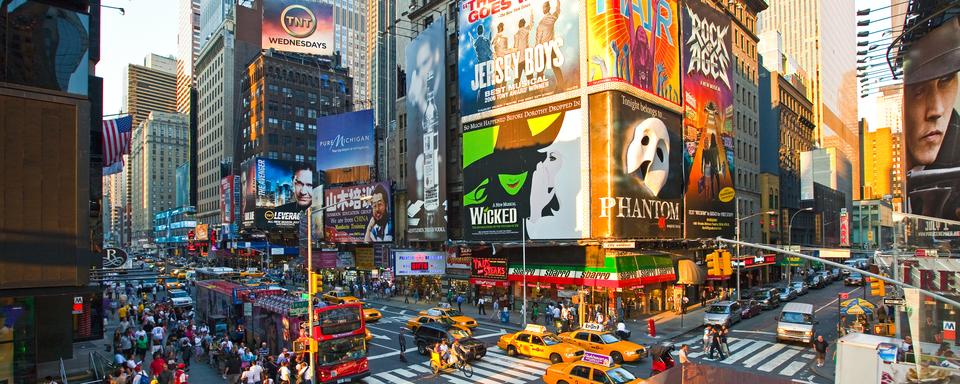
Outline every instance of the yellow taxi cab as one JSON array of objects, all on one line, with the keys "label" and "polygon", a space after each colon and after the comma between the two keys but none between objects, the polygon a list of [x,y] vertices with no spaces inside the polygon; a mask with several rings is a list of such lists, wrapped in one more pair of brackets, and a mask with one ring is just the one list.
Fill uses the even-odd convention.
[{"label": "yellow taxi cab", "polygon": [[466,331],[468,335],[472,336],[472,330],[465,326],[461,325],[448,317],[442,315],[438,313],[428,311],[428,314],[423,314],[415,316],[407,321],[406,326],[411,332],[415,332],[421,325],[429,323],[440,323],[458,328]]},{"label": "yellow taxi cab", "polygon": [[365,328],[365,341],[368,342],[373,339],[373,335],[368,328]]},{"label": "yellow taxi cab", "polygon": [[165,287],[168,291],[174,289],[181,289],[184,287],[183,283],[176,279],[172,278],[167,278],[169,279],[165,279],[164,284]]},{"label": "yellow taxi cab", "polygon": [[332,290],[322,295],[322,299],[326,302],[332,304],[339,304],[355,302],[361,301],[355,297],[350,295],[344,291],[338,290]]},{"label": "yellow taxi cab", "polygon": [[181,273],[182,269],[173,269],[169,274],[170,277],[173,278],[178,278],[179,274]]},{"label": "yellow taxi cab", "polygon": [[374,308],[366,303],[362,303],[362,311],[366,322],[373,322],[381,319],[382,315],[380,311]]},{"label": "yellow taxi cab", "polygon": [[547,331],[543,325],[529,324],[524,330],[513,334],[508,334],[501,336],[497,344],[500,349],[506,351],[509,356],[522,355],[532,357],[548,359],[554,364],[578,360],[585,353],[581,347],[566,343],[554,334]]},{"label": "yellow taxi cab", "polygon": [[240,276],[244,278],[261,278],[265,276],[265,273],[254,269],[248,269],[240,272]]},{"label": "yellow taxi cab", "polygon": [[581,328],[570,332],[562,333],[558,335],[564,342],[579,346],[588,352],[610,356],[616,365],[625,362],[632,362],[640,360],[648,356],[648,352],[644,346],[632,342],[621,340],[610,332],[604,330],[600,324],[594,323],[584,323]]},{"label": "yellow taxi cab", "polygon": [[419,314],[424,315],[444,316],[449,318],[458,324],[472,329],[479,325],[477,321],[473,318],[465,315],[459,310],[451,308],[442,308],[436,307],[425,310],[419,312]]},{"label": "yellow taxi cab", "polygon": [[645,381],[636,377],[619,365],[613,363],[613,359],[609,356],[594,353],[586,352],[580,361],[567,362],[555,364],[548,367],[541,379],[547,384],[565,383],[570,384],[588,384],[605,383],[628,384],[644,383]]}]

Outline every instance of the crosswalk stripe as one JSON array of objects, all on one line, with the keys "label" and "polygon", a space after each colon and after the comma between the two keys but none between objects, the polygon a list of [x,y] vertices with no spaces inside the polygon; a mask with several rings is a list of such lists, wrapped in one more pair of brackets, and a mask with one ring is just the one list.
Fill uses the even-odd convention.
[{"label": "crosswalk stripe", "polygon": [[782,349],[785,348],[785,344],[775,344],[748,359],[749,360],[744,361],[743,366],[746,368],[750,368],[754,366],[767,358],[771,355],[778,352]]},{"label": "crosswalk stripe", "polygon": [[792,376],[801,369],[809,363],[805,362],[799,361],[794,361],[784,369],[779,372],[780,375],[788,376]]},{"label": "crosswalk stripe", "polygon": [[453,384],[475,384],[475,382],[473,381],[462,380],[456,377],[445,377],[448,383]]},{"label": "crosswalk stripe", "polygon": [[411,365],[407,367],[409,368],[422,373],[432,373],[432,369],[429,368],[423,365]]},{"label": "crosswalk stripe", "polygon": [[488,362],[479,362],[472,365],[476,368],[482,368],[489,369],[495,372],[500,371],[505,374],[528,380],[536,380],[540,378],[537,376],[533,376],[527,373],[514,370],[504,370],[500,367]]},{"label": "crosswalk stripe", "polygon": [[702,335],[700,336],[694,337],[684,341],[680,342],[679,345],[688,344],[686,345],[692,346],[698,341],[702,341]]},{"label": "crosswalk stripe", "polygon": [[733,354],[726,359],[721,362],[727,364],[732,364],[741,359],[749,355],[758,349],[770,344],[764,341],[755,341],[754,343],[748,346]]},{"label": "crosswalk stripe", "polygon": [[371,376],[363,379],[367,384],[387,384],[379,380],[374,377]]},{"label": "crosswalk stripe", "polygon": [[795,355],[799,354],[799,351],[788,349],[781,353],[776,356],[773,360],[769,361],[758,368],[760,370],[766,372],[770,372],[775,368],[781,365],[787,361]]},{"label": "crosswalk stripe", "polygon": [[488,355],[488,357],[486,356],[483,358],[490,358],[498,360],[503,362],[510,366],[517,364],[521,364],[527,366],[537,369],[546,369],[551,364],[548,364],[532,360],[516,358],[503,355],[497,356],[492,356]]},{"label": "crosswalk stripe", "polygon": [[[479,374],[486,376],[485,379],[497,380],[494,382],[501,383],[506,382],[516,384],[525,384],[526,381],[517,379],[503,373],[498,373],[474,366],[474,375],[475,377]],[[526,380],[534,380],[538,378],[534,377],[531,379]]]},{"label": "crosswalk stripe", "polygon": [[[388,372],[397,374],[406,378],[410,378],[415,377],[418,375],[416,373],[410,372],[405,369],[401,368],[397,368]],[[415,364],[414,366],[410,366],[410,368],[418,367]]]},{"label": "crosswalk stripe", "polygon": [[400,377],[395,376],[388,372],[384,372],[376,375],[375,376],[379,377],[391,383],[400,384],[413,384],[413,383],[404,379],[398,378]]},{"label": "crosswalk stripe", "polygon": [[509,367],[513,369],[517,369],[536,374],[542,374],[546,367],[542,368],[535,368],[531,366],[520,364],[506,360],[494,357],[488,357],[483,361],[488,361],[494,364],[497,364],[505,367]]},{"label": "crosswalk stripe", "polygon": [[505,352],[498,349],[489,349],[487,354],[493,353],[499,356],[510,359],[514,359],[518,362],[536,367],[541,367],[545,369],[551,364],[542,362],[530,357],[512,357],[506,354]]},{"label": "crosswalk stripe", "polygon": [[801,356],[806,359],[810,359],[814,358],[815,355],[813,354],[805,354]]}]

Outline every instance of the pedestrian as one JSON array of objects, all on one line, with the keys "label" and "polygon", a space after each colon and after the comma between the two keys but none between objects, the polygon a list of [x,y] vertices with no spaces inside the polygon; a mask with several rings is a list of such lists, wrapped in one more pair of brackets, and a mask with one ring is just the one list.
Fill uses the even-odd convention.
[{"label": "pedestrian", "polygon": [[491,319],[496,320],[497,316],[501,315],[500,314],[499,307],[499,301],[495,300],[493,300],[492,306],[493,310],[491,314]]},{"label": "pedestrian", "polygon": [[291,384],[291,371],[289,367],[289,362],[285,361],[280,367],[278,371],[278,380],[280,384]]},{"label": "pedestrian", "polygon": [[235,354],[231,353],[227,356],[226,366],[223,372],[223,377],[226,381],[226,384],[237,384],[243,371],[239,357]]},{"label": "pedestrian", "polygon": [[480,297],[477,302],[478,310],[478,314],[481,315],[486,315],[485,309],[484,304],[485,306],[485,302],[483,297]]},{"label": "pedestrian", "polygon": [[726,358],[721,345],[721,332],[716,328],[712,328],[710,336],[711,341],[710,346],[709,358],[714,360],[714,352],[716,351],[718,354],[719,360],[723,360]]},{"label": "pedestrian", "polygon": [[703,354],[707,354],[709,349],[710,343],[710,337],[712,326],[713,325],[707,325],[704,327],[703,344]]},{"label": "pedestrian", "polygon": [[309,363],[305,362],[301,362],[298,368],[298,378],[299,376],[302,384],[312,384],[313,376],[313,372],[310,368]]},{"label": "pedestrian", "polygon": [[399,354],[401,362],[407,363],[407,360],[405,356],[406,344],[405,338],[406,334],[406,327],[400,327],[398,339],[400,352]]},{"label": "pedestrian", "polygon": [[825,356],[828,349],[829,344],[824,338],[822,334],[817,336],[816,340],[812,343],[816,353],[817,366],[821,368],[824,364]]},{"label": "pedestrian", "polygon": [[178,366],[177,370],[174,375],[174,384],[188,384],[188,379],[189,375],[186,373],[185,364],[181,363]]},{"label": "pedestrian", "polygon": [[688,355],[689,346],[686,344],[682,344],[679,351],[679,357],[678,357],[680,365],[684,365],[690,362]]},{"label": "pedestrian", "polygon": [[531,322],[535,324],[538,324],[539,312],[539,307],[538,303],[534,302],[531,315]]},{"label": "pedestrian", "polygon": [[721,329],[720,334],[721,349],[724,354],[728,356],[730,355],[729,347],[727,342],[728,338],[729,330],[727,325],[723,325]]},{"label": "pedestrian", "polygon": [[456,299],[458,307],[458,309],[462,314],[462,305],[465,300],[464,296],[462,294],[458,294],[458,295]]}]

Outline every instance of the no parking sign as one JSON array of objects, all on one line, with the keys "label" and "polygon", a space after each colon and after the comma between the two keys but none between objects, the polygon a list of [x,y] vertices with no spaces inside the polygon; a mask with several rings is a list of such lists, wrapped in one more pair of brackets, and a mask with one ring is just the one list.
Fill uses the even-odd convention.
[{"label": "no parking sign", "polygon": [[946,340],[956,340],[956,325],[954,321],[943,321],[943,338]]}]

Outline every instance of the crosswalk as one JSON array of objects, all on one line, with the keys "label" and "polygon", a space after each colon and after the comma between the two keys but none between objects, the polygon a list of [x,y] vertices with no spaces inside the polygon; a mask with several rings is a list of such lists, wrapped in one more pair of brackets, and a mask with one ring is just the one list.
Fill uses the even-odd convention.
[{"label": "crosswalk", "polygon": [[531,382],[539,382],[549,363],[507,356],[497,348],[490,348],[482,359],[471,363],[473,370],[473,375],[468,378],[459,371],[447,371],[433,379],[429,361],[410,365],[384,372],[374,374],[362,380],[368,384],[412,384],[425,378],[429,378],[433,381],[454,384],[471,384],[475,383],[486,384],[523,384]]},{"label": "crosswalk", "polygon": [[[686,343],[689,347],[688,357],[695,361],[710,361],[716,364],[733,365],[768,373],[774,373],[785,376],[793,376],[798,372],[808,366],[815,357],[810,348],[805,348],[801,346],[778,343],[763,340],[743,339],[732,337],[727,338],[730,355],[724,360],[709,360],[709,350],[704,350],[702,337],[696,337],[674,344],[678,346]],[[675,350],[674,355],[679,354]]]}]

